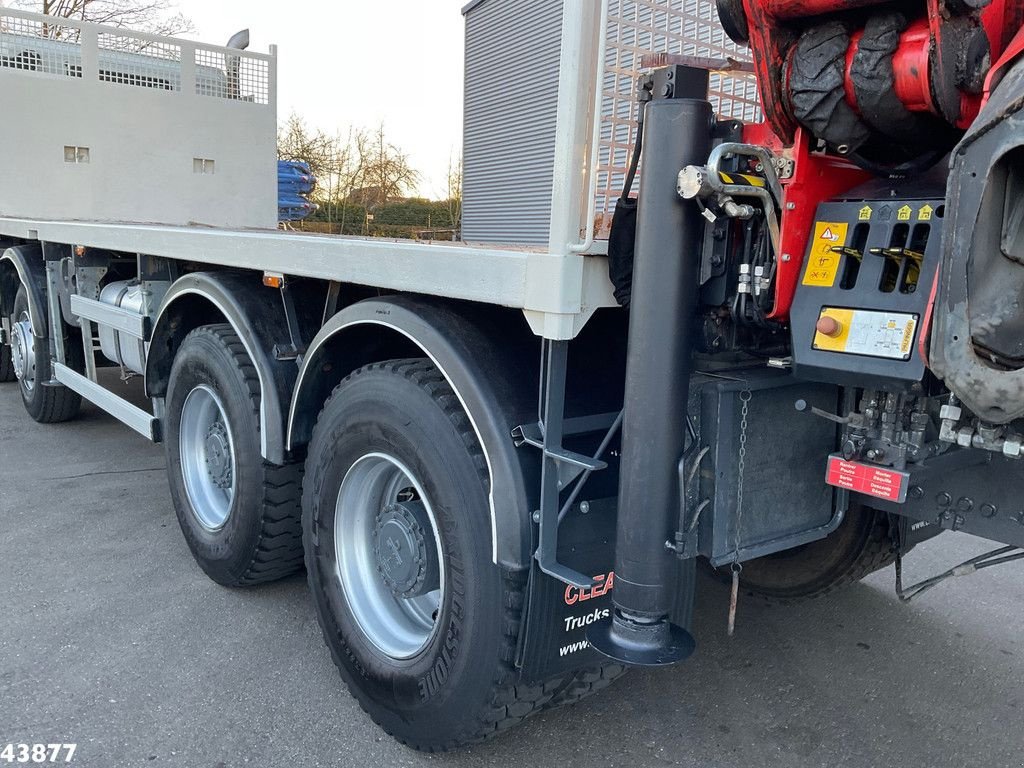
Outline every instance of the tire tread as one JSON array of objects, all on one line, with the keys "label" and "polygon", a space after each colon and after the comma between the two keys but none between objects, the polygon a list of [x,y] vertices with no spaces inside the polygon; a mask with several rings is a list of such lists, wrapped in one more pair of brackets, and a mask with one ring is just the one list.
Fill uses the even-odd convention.
[{"label": "tire tread", "polygon": [[[303,466],[301,462],[280,466],[262,459],[262,525],[258,541],[250,563],[230,586],[253,586],[281,579],[301,570],[303,566],[303,554],[300,501]],[[229,323],[200,326],[190,333],[189,337],[205,335],[224,348],[233,360],[245,384],[255,421],[259,425],[260,385],[258,373],[240,339]]]},{"label": "tire tread", "polygon": [[0,383],[7,382],[11,382],[16,380],[11,350],[9,345],[0,343]]}]

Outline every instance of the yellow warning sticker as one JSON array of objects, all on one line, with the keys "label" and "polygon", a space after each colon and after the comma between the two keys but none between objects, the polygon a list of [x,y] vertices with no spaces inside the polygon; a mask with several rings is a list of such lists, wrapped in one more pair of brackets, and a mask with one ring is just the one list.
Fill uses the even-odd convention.
[{"label": "yellow warning sticker", "polygon": [[849,226],[848,222],[816,222],[813,240],[811,246],[807,265],[803,280],[803,285],[821,287],[830,287],[834,285],[842,254],[834,250],[845,246]]},{"label": "yellow warning sticker", "polygon": [[815,332],[813,347],[818,350],[903,360],[910,359],[919,316],[910,314],[824,307],[818,317],[835,319],[837,331],[831,335]]},{"label": "yellow warning sticker", "polygon": [[726,184],[744,184],[762,188],[766,186],[764,178],[748,174],[719,172],[720,177]]},{"label": "yellow warning sticker", "polygon": [[918,213],[918,217],[920,221],[928,221],[932,219],[933,209],[930,205],[926,204],[920,208]]},{"label": "yellow warning sticker", "polygon": [[873,211],[873,210],[870,206],[866,205],[859,210],[859,217],[858,217],[860,221],[870,221]]},{"label": "yellow warning sticker", "polygon": [[913,211],[914,210],[910,206],[906,204],[897,210],[897,220],[902,221],[910,221]]}]

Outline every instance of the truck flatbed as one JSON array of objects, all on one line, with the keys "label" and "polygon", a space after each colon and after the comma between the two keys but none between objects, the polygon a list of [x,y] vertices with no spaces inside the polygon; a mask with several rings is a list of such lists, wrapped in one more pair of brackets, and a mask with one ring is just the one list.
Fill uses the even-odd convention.
[{"label": "truck flatbed", "polygon": [[478,246],[458,243],[402,241],[273,230],[216,228],[77,221],[54,221],[0,217],[0,235],[27,240],[69,243],[114,251],[143,253],[154,256],[189,260],[213,266],[253,269],[269,273],[357,284],[384,289],[481,302],[524,310],[536,334],[553,339],[571,337],[597,308],[616,306],[604,257],[550,254],[545,248],[510,245],[506,247]]}]

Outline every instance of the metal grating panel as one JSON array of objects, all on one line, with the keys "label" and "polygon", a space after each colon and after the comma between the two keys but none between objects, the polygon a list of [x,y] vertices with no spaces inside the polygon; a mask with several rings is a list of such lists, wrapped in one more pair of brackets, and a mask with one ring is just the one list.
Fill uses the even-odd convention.
[{"label": "metal grating panel", "polygon": [[[646,54],[663,53],[749,61],[750,57],[746,48],[735,45],[725,34],[719,22],[715,0],[609,0],[605,71],[602,80],[603,97],[602,122],[596,192],[596,237],[606,238],[617,198],[621,192],[632,151],[636,127],[637,105],[635,98],[636,80],[641,71],[641,58]],[[717,115],[753,122],[761,119],[756,81],[752,75],[727,75],[712,73],[710,79],[710,98]]]},{"label": "metal grating panel", "polygon": [[177,91],[181,91],[181,46],[168,42],[154,42],[126,33],[111,33],[103,32],[98,35],[99,57],[99,79],[104,82],[140,87]]},{"label": "metal grating panel", "polygon": [[466,13],[466,67],[465,74],[463,239],[470,241],[540,244],[547,243],[550,219],[559,71],[562,0],[484,0]]},{"label": "metal grating panel", "polygon": [[269,65],[265,59],[253,57],[240,52],[236,54],[226,54],[221,51],[198,46],[195,53],[195,61],[197,73],[196,91],[199,95],[231,100],[237,100],[266,105],[270,99]]},{"label": "metal grating panel", "polygon": [[72,24],[56,24],[6,15],[0,18],[0,67],[4,67],[64,77],[81,77],[81,56],[76,44],[81,30]]}]

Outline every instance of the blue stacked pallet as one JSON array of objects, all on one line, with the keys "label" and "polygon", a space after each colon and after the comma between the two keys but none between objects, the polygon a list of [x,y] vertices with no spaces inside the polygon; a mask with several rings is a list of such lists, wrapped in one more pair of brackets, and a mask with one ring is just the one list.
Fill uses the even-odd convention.
[{"label": "blue stacked pallet", "polygon": [[279,221],[298,221],[304,219],[316,211],[318,206],[309,200],[309,196],[315,189],[316,179],[307,163],[300,161],[288,161],[280,160],[278,164],[278,195]]}]

